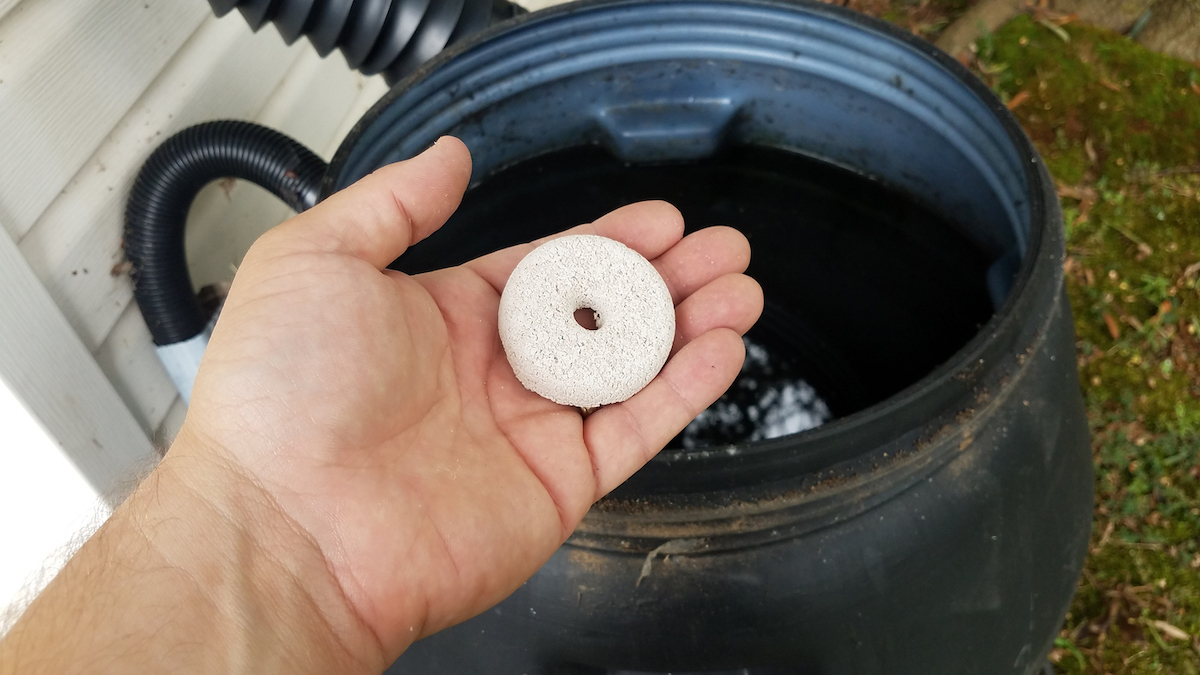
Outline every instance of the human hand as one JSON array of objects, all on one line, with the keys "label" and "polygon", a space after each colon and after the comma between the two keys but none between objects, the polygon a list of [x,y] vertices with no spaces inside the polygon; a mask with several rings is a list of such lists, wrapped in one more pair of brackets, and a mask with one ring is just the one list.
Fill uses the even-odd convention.
[{"label": "human hand", "polygon": [[319,551],[351,611],[379,645],[386,664],[414,640],[479,613],[504,598],[537,570],[574,529],[593,502],[624,481],[730,385],[743,362],[741,335],[755,322],[762,308],[761,289],[745,275],[750,246],[740,232],[715,226],[683,238],[682,216],[665,202],[633,204],[569,232],[599,234],[623,242],[649,259],[665,278],[677,307],[677,332],[672,356],[660,374],[638,395],[583,418],[578,409],[557,405],[523,388],[512,373],[497,333],[499,295],[514,266],[535,244],[512,247],[457,267],[414,276],[382,269],[406,249],[438,228],[457,207],[470,175],[470,156],[461,141],[445,137],[423,155],[382,169],[264,235],[249,251],[237,275],[199,371],[185,424],[166,461],[193,467],[218,467],[257,487],[282,524]]}]

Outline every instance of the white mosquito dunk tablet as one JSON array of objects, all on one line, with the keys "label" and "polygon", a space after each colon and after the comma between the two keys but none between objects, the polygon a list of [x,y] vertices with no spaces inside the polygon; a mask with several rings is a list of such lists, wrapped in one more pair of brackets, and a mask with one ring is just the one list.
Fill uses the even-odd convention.
[{"label": "white mosquito dunk tablet", "polygon": [[[657,375],[669,356],[675,332],[675,310],[665,282],[654,267],[639,253],[612,239],[593,235],[574,235],[554,239],[537,247],[516,266],[505,287],[499,304],[499,331],[505,352],[518,379],[528,389],[559,404],[588,408],[623,401],[640,391]],[[595,329],[585,328],[574,316],[580,308],[594,311]]]}]

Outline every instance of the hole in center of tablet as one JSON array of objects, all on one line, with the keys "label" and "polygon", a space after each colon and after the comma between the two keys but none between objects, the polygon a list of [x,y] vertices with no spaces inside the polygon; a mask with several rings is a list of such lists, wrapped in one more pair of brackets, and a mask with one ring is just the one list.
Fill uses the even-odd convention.
[{"label": "hole in center of tablet", "polygon": [[597,330],[600,326],[600,319],[598,313],[593,309],[589,307],[582,307],[574,311],[574,320],[582,327],[591,331]]}]

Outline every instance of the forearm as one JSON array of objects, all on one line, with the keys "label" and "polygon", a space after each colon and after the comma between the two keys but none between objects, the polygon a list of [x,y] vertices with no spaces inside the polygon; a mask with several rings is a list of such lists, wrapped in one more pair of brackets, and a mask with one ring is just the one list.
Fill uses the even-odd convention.
[{"label": "forearm", "polygon": [[181,442],[135,493],[83,547],[25,613],[0,645],[0,673],[141,672],[247,672],[380,673],[385,666],[377,642],[350,610],[319,549],[281,513],[261,490],[209,456],[200,458]]}]

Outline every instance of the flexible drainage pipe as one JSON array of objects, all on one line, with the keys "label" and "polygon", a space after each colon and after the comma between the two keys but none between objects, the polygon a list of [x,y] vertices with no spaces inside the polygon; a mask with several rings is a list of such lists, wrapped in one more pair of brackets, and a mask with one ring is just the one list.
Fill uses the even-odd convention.
[{"label": "flexible drainage pipe", "polygon": [[[186,402],[215,317],[207,316],[193,291],[184,251],[184,230],[188,209],[196,194],[210,181],[229,177],[247,179],[275,194],[298,212],[315,205],[326,164],[307,148],[275,131],[246,122],[224,121],[196,125],[171,137],[151,155],[136,178],[126,210],[125,246],[135,282],[135,296],[158,350],[158,356]],[[525,10],[505,0],[209,0],[218,17],[237,7],[254,31],[272,21],[288,45],[305,34],[322,57],[339,47],[350,66],[368,75],[381,73],[390,85],[403,78],[450,43]]]},{"label": "flexible drainage pipe", "polygon": [[173,135],[151,154],[137,176],[127,204],[124,243],[135,283],[135,297],[153,338],[161,360],[185,401],[189,398],[196,371],[212,326],[193,290],[184,252],[184,229],[189,208],[195,196],[207,183],[225,177],[242,178],[263,187],[297,211],[304,211],[317,203],[320,183],[327,164],[301,144],[276,131],[251,123],[235,121],[216,121],[193,126]]},{"label": "flexible drainage pipe", "polygon": [[450,44],[495,22],[525,11],[506,0],[208,0],[215,13],[221,17],[236,7],[255,32],[266,22],[273,22],[286,43],[290,44],[301,35],[307,36],[322,58],[338,47],[343,53],[349,66],[369,75],[381,73],[389,84],[394,84]]}]

